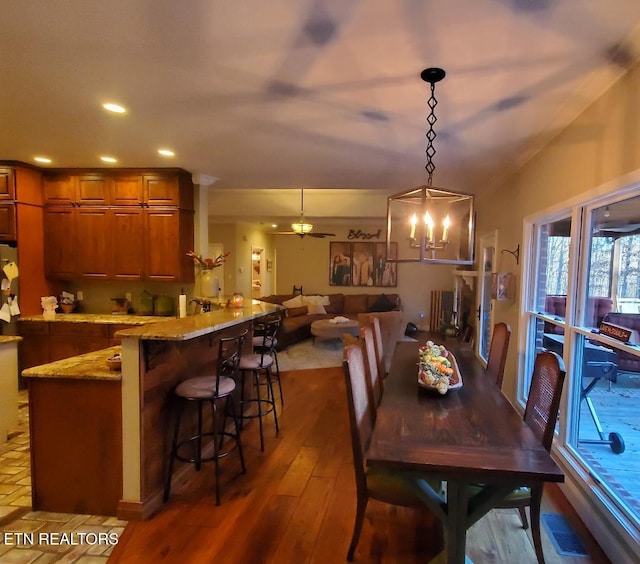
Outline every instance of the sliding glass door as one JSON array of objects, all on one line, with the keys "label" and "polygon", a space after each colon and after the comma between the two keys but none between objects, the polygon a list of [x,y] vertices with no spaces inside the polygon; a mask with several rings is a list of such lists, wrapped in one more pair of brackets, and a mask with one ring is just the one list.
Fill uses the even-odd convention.
[{"label": "sliding glass door", "polygon": [[526,331],[525,357],[520,376],[520,399],[525,402],[535,354],[544,350],[553,350],[563,357],[567,371],[557,442],[570,465],[613,515],[622,516],[640,532],[640,483],[637,470],[640,466],[640,243],[640,195],[611,196],[535,219],[529,226],[527,248],[532,249],[525,280],[526,298],[522,329]]}]

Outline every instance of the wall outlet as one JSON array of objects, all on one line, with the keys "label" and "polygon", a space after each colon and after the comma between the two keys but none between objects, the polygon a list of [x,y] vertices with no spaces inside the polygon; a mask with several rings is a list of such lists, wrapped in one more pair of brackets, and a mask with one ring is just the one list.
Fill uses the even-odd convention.
[{"label": "wall outlet", "polygon": [[84,297],[83,291],[77,291],[77,296],[76,296],[78,301],[83,301]]}]

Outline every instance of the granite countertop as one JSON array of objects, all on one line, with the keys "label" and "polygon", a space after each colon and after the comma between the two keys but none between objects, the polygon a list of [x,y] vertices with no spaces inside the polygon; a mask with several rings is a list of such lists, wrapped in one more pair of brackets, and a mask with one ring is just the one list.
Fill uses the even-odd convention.
[{"label": "granite countertop", "polygon": [[104,314],[72,313],[68,314],[62,313],[57,313],[54,319],[45,319],[43,315],[29,316],[21,316],[19,321],[37,321],[60,322],[88,323],[103,324],[123,324],[140,325],[165,321],[175,319],[174,317],[152,316],[147,316],[127,314]]},{"label": "granite countertop", "polygon": [[116,337],[129,337],[146,340],[184,341],[214,332],[282,310],[282,306],[254,300],[243,308],[227,308],[179,319],[172,319],[162,323],[150,324],[138,327],[121,330],[115,333]]},{"label": "granite countertop", "polygon": [[15,343],[22,341],[23,338],[20,336],[15,336],[5,335],[7,336],[0,335],[0,345],[4,344]]},{"label": "granite countertop", "polygon": [[94,352],[72,357],[30,368],[23,370],[22,376],[29,378],[59,378],[74,379],[120,381],[122,376],[120,371],[113,371],[109,369],[106,359],[121,351],[121,346],[114,346]]}]

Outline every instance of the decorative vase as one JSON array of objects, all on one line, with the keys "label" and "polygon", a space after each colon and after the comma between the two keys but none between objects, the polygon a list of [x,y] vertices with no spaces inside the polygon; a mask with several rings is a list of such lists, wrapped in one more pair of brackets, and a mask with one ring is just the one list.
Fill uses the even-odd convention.
[{"label": "decorative vase", "polygon": [[201,270],[200,279],[200,293],[202,297],[212,297],[217,298],[219,293],[219,283],[218,278],[213,275],[213,271],[209,269]]}]

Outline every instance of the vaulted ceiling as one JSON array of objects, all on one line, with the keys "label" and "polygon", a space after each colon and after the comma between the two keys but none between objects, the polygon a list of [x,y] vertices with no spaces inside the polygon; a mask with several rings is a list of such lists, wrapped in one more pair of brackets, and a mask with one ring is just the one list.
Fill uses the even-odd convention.
[{"label": "vaulted ceiling", "polygon": [[[116,156],[120,167],[177,166],[192,172],[215,192],[230,189],[286,190],[287,198],[271,197],[273,208],[258,212],[277,216],[277,202],[287,200],[295,212],[300,197],[289,189],[332,189],[324,202],[313,200],[313,215],[336,216],[336,191],[366,190],[387,195],[426,182],[425,157],[429,86],[419,76],[424,67],[442,67],[448,76],[436,86],[437,109],[434,185],[476,192],[521,164],[633,64],[640,53],[637,29],[640,17],[638,0],[307,0],[184,0],[28,0],[0,0],[0,158],[32,163],[34,155],[47,155],[56,167],[101,167],[100,154]],[[118,101],[129,111],[118,117],[101,110],[104,101]],[[156,154],[159,147],[170,147],[177,154],[170,161]]]}]

